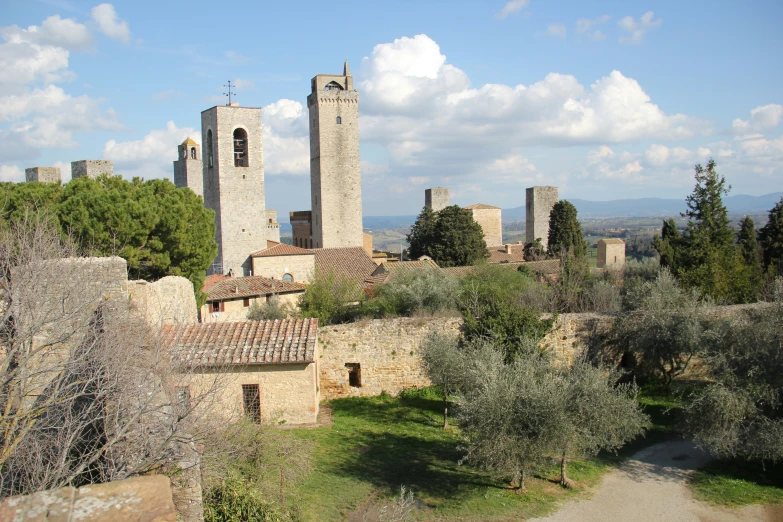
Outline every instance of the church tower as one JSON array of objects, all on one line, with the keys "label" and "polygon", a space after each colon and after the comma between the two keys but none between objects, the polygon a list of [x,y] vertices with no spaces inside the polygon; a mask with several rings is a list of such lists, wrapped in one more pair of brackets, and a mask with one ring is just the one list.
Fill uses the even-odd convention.
[{"label": "church tower", "polygon": [[178,146],[178,160],[173,162],[174,168],[174,183],[178,188],[185,187],[189,187],[196,195],[203,196],[203,167],[201,159],[201,154],[199,145],[192,138],[187,138],[183,143]]},{"label": "church tower", "polygon": [[359,96],[353,85],[353,81],[347,61],[342,75],[317,75],[311,81],[311,93],[307,99],[309,113],[310,141],[312,231],[312,248],[345,247],[363,247],[361,184],[358,121],[358,108]]},{"label": "church tower", "polygon": [[201,112],[203,168],[203,193],[205,206],[215,211],[216,239],[218,246],[218,255],[208,273],[231,274],[235,276],[250,276],[252,268],[250,254],[266,248],[267,221],[266,217],[264,175],[262,146],[261,108],[241,108],[237,103],[226,106],[217,106]]}]

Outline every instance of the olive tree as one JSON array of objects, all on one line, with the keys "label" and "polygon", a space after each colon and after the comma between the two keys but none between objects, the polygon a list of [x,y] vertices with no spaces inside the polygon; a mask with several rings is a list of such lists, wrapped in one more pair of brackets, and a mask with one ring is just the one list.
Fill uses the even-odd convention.
[{"label": "olive tree", "polygon": [[460,349],[456,339],[435,332],[425,339],[420,348],[421,357],[425,371],[432,383],[441,389],[443,401],[444,418],[443,429],[449,429],[448,418],[448,399],[460,388],[460,384],[465,377],[465,367],[467,363],[465,355]]}]

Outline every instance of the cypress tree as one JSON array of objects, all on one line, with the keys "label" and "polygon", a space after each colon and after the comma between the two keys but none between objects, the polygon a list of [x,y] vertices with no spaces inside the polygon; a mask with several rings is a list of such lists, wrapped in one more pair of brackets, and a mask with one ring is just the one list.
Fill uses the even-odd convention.
[{"label": "cypress tree", "polygon": [[767,224],[759,230],[759,237],[764,253],[764,262],[766,266],[780,267],[783,262],[783,197],[769,212],[769,218]]},{"label": "cypress tree", "polygon": [[548,250],[551,255],[559,255],[563,252],[570,252],[574,257],[581,258],[586,257],[587,251],[587,244],[585,240],[579,223],[577,219],[577,211],[573,204],[565,200],[561,200],[555,204],[550,214],[548,244]]}]

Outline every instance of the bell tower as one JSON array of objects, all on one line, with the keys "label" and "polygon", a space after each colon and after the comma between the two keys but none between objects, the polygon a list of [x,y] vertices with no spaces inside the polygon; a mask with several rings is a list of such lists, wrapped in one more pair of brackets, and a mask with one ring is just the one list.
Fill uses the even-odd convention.
[{"label": "bell tower", "polygon": [[312,222],[312,248],[345,247],[363,247],[361,181],[358,124],[358,110],[359,94],[354,88],[349,66],[345,61],[343,75],[317,75],[311,81],[311,92],[307,99],[309,112]]},{"label": "bell tower", "polygon": [[216,239],[218,246],[218,255],[208,273],[231,274],[235,276],[251,276],[252,267],[250,254],[266,248],[267,228],[262,141],[261,108],[240,107],[237,102],[229,105],[213,107],[201,113],[203,166],[203,193],[205,206],[215,211]]},{"label": "bell tower", "polygon": [[187,138],[183,143],[178,146],[178,160],[174,161],[174,182],[177,187],[188,187],[196,194],[203,197],[203,167],[201,159],[200,145],[190,138]]}]

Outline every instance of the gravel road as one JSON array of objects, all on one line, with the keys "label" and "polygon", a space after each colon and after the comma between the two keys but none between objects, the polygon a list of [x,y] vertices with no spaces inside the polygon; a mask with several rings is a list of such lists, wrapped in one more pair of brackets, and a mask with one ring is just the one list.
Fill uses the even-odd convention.
[{"label": "gravel road", "polygon": [[768,507],[756,505],[735,509],[718,508],[695,500],[686,485],[687,478],[695,470],[707,463],[710,459],[708,455],[694,447],[689,441],[671,441],[649,447],[636,454],[617,469],[608,474],[594,492],[590,499],[565,503],[556,513],[548,517],[530,520],[537,522],[676,522],[778,522],[783,521],[783,506]]}]

